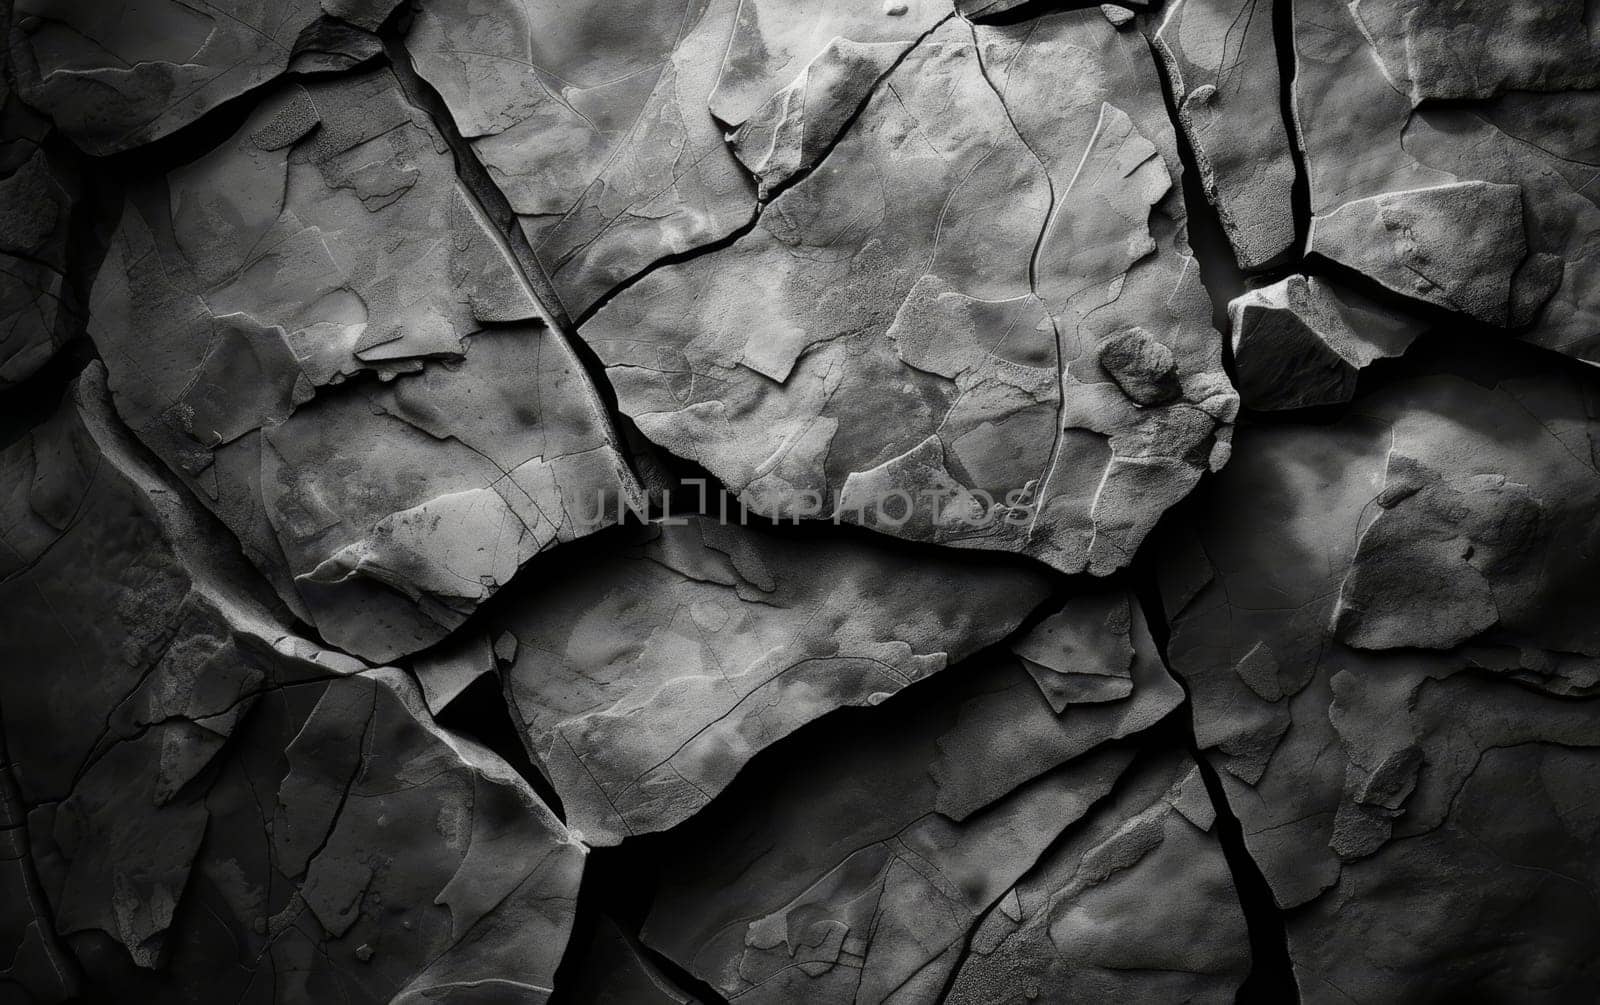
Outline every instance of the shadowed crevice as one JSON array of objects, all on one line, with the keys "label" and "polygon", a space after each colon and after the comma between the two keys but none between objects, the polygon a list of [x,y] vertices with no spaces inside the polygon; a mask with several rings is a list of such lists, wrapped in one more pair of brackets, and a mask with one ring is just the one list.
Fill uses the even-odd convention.
[{"label": "shadowed crevice", "polygon": [[1187,242],[1198,265],[1200,277],[1212,304],[1212,323],[1222,339],[1222,365],[1231,382],[1236,385],[1228,304],[1246,291],[1246,278],[1239,266],[1218,214],[1205,195],[1197,158],[1180,118],[1168,69],[1146,34],[1151,63],[1160,80],[1161,92],[1175,137],[1178,156],[1183,166],[1182,191],[1187,220]]},{"label": "shadowed crevice", "polygon": [[[1135,590],[1164,665],[1184,691],[1184,702],[1167,718],[1181,733],[1179,740],[1196,764],[1216,816],[1214,832],[1232,876],[1247,927],[1251,954],[1251,969],[1235,997],[1239,1005],[1280,1005],[1301,1000],[1289,950],[1285,912],[1278,906],[1260,866],[1249,853],[1241,823],[1227,799],[1220,776],[1199,746],[1194,726],[1194,706],[1187,681],[1171,669],[1168,653],[1171,631],[1157,581],[1155,548],[1142,548],[1134,564]],[[1170,536],[1172,524],[1169,515],[1146,541],[1158,541]]]},{"label": "shadowed crevice", "polygon": [[1310,177],[1303,137],[1299,120],[1296,87],[1298,75],[1298,62],[1295,44],[1294,0],[1273,0],[1272,21],[1280,87],[1281,114],[1289,141],[1289,148],[1296,176],[1290,193],[1295,233],[1292,263],[1297,263],[1305,254],[1309,235],[1311,215]]},{"label": "shadowed crevice", "polygon": [[392,70],[407,101],[429,120],[451,151],[458,180],[499,239],[503,250],[545,315],[554,334],[562,340],[584,370],[586,389],[596,412],[603,416],[611,439],[628,464],[631,475],[642,484],[649,485],[652,459],[638,448],[644,439],[631,419],[623,413],[599,355],[576,334],[576,327],[527,239],[509,202],[459,131],[440,94],[414,70],[404,38],[407,31],[409,11],[403,4],[379,32]]}]

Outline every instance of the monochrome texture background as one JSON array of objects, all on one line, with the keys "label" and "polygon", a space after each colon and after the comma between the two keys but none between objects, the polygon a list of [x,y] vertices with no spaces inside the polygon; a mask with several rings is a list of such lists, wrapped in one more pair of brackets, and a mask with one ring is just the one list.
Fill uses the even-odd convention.
[{"label": "monochrome texture background", "polygon": [[1593,1002],[1600,999],[1600,10],[1594,0],[1131,0],[1123,5],[1020,0],[0,0],[6,42],[0,84],[0,1001],[452,1003]]}]

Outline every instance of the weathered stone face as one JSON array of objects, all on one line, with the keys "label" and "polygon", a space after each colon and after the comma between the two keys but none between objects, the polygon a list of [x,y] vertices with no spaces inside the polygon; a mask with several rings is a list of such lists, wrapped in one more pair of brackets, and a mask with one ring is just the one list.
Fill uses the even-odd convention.
[{"label": "weathered stone face", "polygon": [[1600,994],[1592,932],[1600,929],[1600,633],[1594,615],[1600,497],[1600,27],[1585,3],[1464,4],[1437,0],[1173,0],[1096,5],[1020,0],[409,0],[12,0],[0,49],[0,1000],[172,1002],[1183,1002],[1594,1001]]}]

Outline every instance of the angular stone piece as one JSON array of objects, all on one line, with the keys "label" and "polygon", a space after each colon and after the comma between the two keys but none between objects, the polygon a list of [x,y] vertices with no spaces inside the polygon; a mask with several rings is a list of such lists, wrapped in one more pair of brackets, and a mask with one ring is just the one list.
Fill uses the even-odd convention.
[{"label": "angular stone piece", "polygon": [[[1600,198],[1592,184],[1600,159],[1591,124],[1600,113],[1600,91],[1543,92],[1539,80],[1546,56],[1523,59],[1535,47],[1556,55],[1586,37],[1577,4],[1463,5],[1403,0],[1363,0],[1359,5],[1303,0],[1294,4],[1295,102],[1314,215],[1330,219],[1348,203],[1388,196],[1410,203],[1416,190],[1441,190],[1471,182],[1520,187],[1521,236],[1514,233],[1509,199],[1497,189],[1454,190],[1461,206],[1427,205],[1412,235],[1384,231],[1370,216],[1384,202],[1366,202],[1347,248],[1360,262],[1347,263],[1406,295],[1417,297],[1415,266],[1442,287],[1421,297],[1457,310],[1479,302],[1491,324],[1510,323],[1529,342],[1585,360],[1600,361],[1600,247],[1591,238],[1600,226]],[[1518,53],[1514,88],[1490,97],[1481,91],[1415,106],[1406,64],[1413,41],[1437,39],[1428,62],[1498,91],[1506,63],[1484,52]],[[1516,22],[1569,23],[1568,40],[1555,44],[1544,27],[1524,39]],[[1560,64],[1579,73],[1593,73],[1594,60]],[[1507,271],[1511,274],[1509,303],[1501,301]],[[1430,257],[1417,262],[1410,246]],[[1516,251],[1526,242],[1525,261]]]},{"label": "angular stone piece", "polygon": [[[262,86],[290,70],[343,68],[377,56],[383,47],[373,33],[395,5],[394,0],[362,0],[358,3],[335,4],[304,0],[263,3],[255,0],[152,0],[131,6],[88,0],[16,0],[11,9],[12,58],[23,98],[49,116],[63,133],[92,155],[108,155],[165,137],[227,102]],[[329,16],[351,22],[336,25]]]},{"label": "angular stone piece", "polygon": [[[915,560],[853,538],[793,540],[743,527],[692,517],[687,525],[651,528],[589,557],[580,571],[509,594],[498,619],[517,639],[516,661],[503,672],[508,703],[533,757],[548,772],[572,826],[591,845],[612,845],[631,835],[669,829],[703,808],[755,754],[817,717],[844,706],[871,706],[1005,636],[1048,594],[1045,577],[1014,562],[984,564],[933,554]],[[1123,645],[1128,631],[1124,599]]]},{"label": "angular stone piece", "polygon": [[215,151],[165,176],[139,178],[95,287],[91,333],[107,363],[119,414],[217,512],[289,606],[333,644],[377,662],[438,642],[537,552],[613,522],[621,496],[637,492],[596,395],[569,346],[541,321],[541,310],[500,239],[459,181],[443,141],[384,70],[279,90]]},{"label": "angular stone piece", "polygon": [[[765,759],[735,780],[724,795],[665,839],[663,883],[643,932],[644,940],[728,996],[757,1001],[932,1000],[948,984],[972,930],[1073,823],[1087,817],[1126,772],[1134,751],[1113,741],[1143,732],[1181,702],[1182,692],[1162,667],[1142,619],[1133,609],[1134,694],[1124,702],[1075,707],[1058,716],[1020,666],[981,660],[949,669],[867,711],[832,716],[786,741],[785,757]],[[1080,598],[1088,609],[1106,610],[1128,599],[1118,592]],[[1084,653],[1085,663],[1121,658],[1113,638],[1113,654]]]},{"label": "angular stone piece", "polygon": [[203,780],[243,715],[270,688],[362,668],[355,660],[291,643],[279,608],[256,593],[256,581],[223,532],[153,471],[112,415],[99,365],[92,365],[50,419],[0,453],[8,494],[0,503],[0,602],[10,626],[0,636],[0,718],[19,817],[31,810],[16,856],[38,864],[48,905],[34,898],[40,951],[54,957],[53,936],[110,938],[140,968],[155,968],[168,948],[171,928],[207,825]]},{"label": "angular stone piece", "polygon": [[478,680],[496,672],[496,655],[488,637],[480,634],[457,634],[437,648],[415,658],[410,667],[420,686],[429,712],[436,716],[464,691]]},{"label": "angular stone piece", "polygon": [[728,135],[735,155],[758,180],[758,195],[763,202],[770,200],[780,188],[801,172],[815,167],[868,98],[872,90],[906,50],[906,45],[892,42],[862,43],[836,37],[801,71],[794,81],[767,101]]},{"label": "angular stone piece", "polygon": [[[682,828],[665,856],[671,864],[645,926],[642,938],[726,995],[748,1001],[932,1000],[948,982],[971,928],[1036,862],[1058,835],[1108,794],[1131,760],[1131,750],[1111,748],[1089,753],[1012,790],[996,784],[986,811],[959,821],[934,811],[938,795],[931,767],[945,738],[987,727],[967,704],[987,701],[953,671],[874,710],[878,729],[809,732],[806,748],[785,764],[736,783],[728,796]],[[993,753],[963,766],[965,772],[998,763],[999,751]]]},{"label": "angular stone piece", "polygon": [[1537,4],[1462,4],[1439,0],[1354,0],[1349,6],[1353,15],[1376,44],[1387,75],[1398,85],[1407,87],[1413,106],[1428,101],[1489,99],[1510,91],[1592,90],[1600,87],[1600,30],[1583,0],[1552,0]]},{"label": "angular stone piece", "polygon": [[1136,655],[1131,636],[1132,625],[1128,597],[1109,594],[1070,600],[1064,609],[1048,617],[1011,646],[1058,714],[1071,704],[1089,704],[1123,700],[1133,693],[1132,668]]},{"label": "angular stone piece", "polygon": [[180,914],[177,945],[150,996],[157,1000],[230,1000],[271,992],[298,1000],[429,1002],[486,996],[529,1002],[546,1001],[570,928],[586,853],[513,769],[487,750],[435,726],[410,678],[398,670],[379,670],[284,690],[282,700],[262,701],[234,739],[233,753],[204,801],[211,820],[195,865],[191,909]]},{"label": "angular stone piece", "polygon": [[459,129],[520,222],[524,235],[570,316],[579,318],[614,289],[661,259],[716,241],[748,223],[756,207],[755,191],[707,110],[721,61],[734,37],[739,0],[696,0],[685,7],[656,4],[564,4],[546,0],[445,0],[422,7],[405,44],[416,72],[439,92]]},{"label": "angular stone piece", "polygon": [[82,333],[82,303],[68,290],[65,278],[72,220],[78,185],[54,159],[28,135],[29,120],[0,122],[0,137],[13,139],[13,152],[24,159],[11,170],[0,170],[0,389],[23,381],[44,366],[62,346]]},{"label": "angular stone piece", "polygon": [[[1597,796],[1593,763],[1599,755],[1600,640],[1588,611],[1594,575],[1593,518],[1600,492],[1591,446],[1600,434],[1594,389],[1585,374],[1558,372],[1507,347],[1444,346],[1417,362],[1420,374],[1385,383],[1333,426],[1260,426],[1241,436],[1235,460],[1193,512],[1195,528],[1164,542],[1162,581],[1173,630],[1167,655],[1192,697],[1197,739],[1219,772],[1250,852],[1286,914],[1290,954],[1301,989],[1336,989],[1356,1000],[1448,992],[1510,1001],[1592,996],[1600,976],[1571,926],[1593,915],[1591,858],[1600,846],[1593,815],[1572,808]],[[1541,953],[1538,972],[1508,962]]]},{"label": "angular stone piece", "polygon": [[1390,451],[1377,512],[1364,527],[1351,568],[1342,585],[1332,617],[1334,634],[1347,644],[1362,649],[1419,648],[1449,649],[1502,623],[1502,612],[1514,616],[1518,607],[1525,609],[1541,586],[1551,530],[1546,505],[1533,488],[1494,473],[1466,475],[1442,472],[1401,452],[1399,445]]},{"label": "angular stone piece", "polygon": [[[930,771],[939,786],[935,809],[952,820],[964,820],[1024,782],[1104,744],[1134,736],[1158,723],[1183,701],[1183,690],[1167,671],[1134,598],[1125,597],[1132,615],[1131,629],[1125,638],[1115,629],[1099,636],[1110,651],[1080,654],[1074,665],[1093,668],[1122,663],[1127,643],[1132,642],[1131,696],[1119,701],[1065,704],[1059,708],[1028,668],[1005,665],[984,697],[962,701],[961,727],[939,738],[939,757]],[[1087,594],[1068,601],[1066,609],[1069,620],[1091,610],[1114,611],[1123,595],[1115,591],[1107,595]],[[1091,633],[1085,632],[1079,638],[1088,646]]]},{"label": "angular stone piece", "polygon": [[1163,751],[1129,772],[1113,794],[1084,819],[991,909],[970,936],[970,952],[952,982],[946,1001],[967,1004],[1007,1000],[1018,992],[1040,1001],[1118,1000],[1232,1003],[1251,966],[1248,935],[1231,873],[1205,814],[1197,824],[1188,817],[1195,788],[1205,800],[1193,762],[1183,755]]},{"label": "angular stone piece", "polygon": [[1272,285],[1247,292],[1230,303],[1235,374],[1243,404],[1250,408],[1271,411],[1347,403],[1354,394],[1359,373],[1377,359],[1401,355],[1424,329],[1420,323],[1399,315],[1356,293],[1321,278],[1295,275]]},{"label": "angular stone piece", "polygon": [[1488,324],[1506,326],[1510,321],[1513,280],[1528,254],[1520,186],[1466,182],[1423,189],[1395,192],[1346,203],[1333,212],[1313,218],[1307,250],[1358,271],[1395,292],[1461,313]]},{"label": "angular stone piece", "polygon": [[1134,12],[1126,7],[1115,4],[1102,4],[1100,8],[1102,13],[1113,26],[1121,29],[1132,23],[1136,16]]},{"label": "angular stone piece", "polygon": [[1269,267],[1284,259],[1296,239],[1292,194],[1296,173],[1289,134],[1281,112],[1280,76],[1270,1],[1258,0],[1180,0],[1170,4],[1151,41],[1166,63],[1180,124],[1189,139],[1206,197],[1217,212],[1240,267],[1248,272]]},{"label": "angular stone piece", "polygon": [[[729,246],[654,271],[610,302],[579,329],[606,365],[622,407],[654,443],[708,467],[756,512],[774,516],[831,516],[914,540],[1030,554],[1063,571],[1105,574],[1126,563],[1159,514],[1227,457],[1227,434],[1238,401],[1224,376],[1204,294],[1181,236],[1182,203],[1172,179],[1180,169],[1154,66],[1143,40],[1118,34],[1096,11],[1080,11],[996,30],[946,22],[905,56],[819,166],[765,207],[755,228]],[[1050,104],[1005,98],[1042,92],[1058,96]]]},{"label": "angular stone piece", "polygon": [[[726,51],[712,57],[720,62],[714,88],[705,104],[718,121],[737,129],[753,119],[781,91],[794,89],[808,71],[835,61],[829,48],[866,57],[870,53],[894,53],[889,62],[954,15],[951,0],[890,0],[884,3],[826,2],[798,5],[782,0],[742,0]],[[822,121],[842,126],[845,121],[827,112]],[[872,63],[884,58],[880,55],[870,55]]]}]

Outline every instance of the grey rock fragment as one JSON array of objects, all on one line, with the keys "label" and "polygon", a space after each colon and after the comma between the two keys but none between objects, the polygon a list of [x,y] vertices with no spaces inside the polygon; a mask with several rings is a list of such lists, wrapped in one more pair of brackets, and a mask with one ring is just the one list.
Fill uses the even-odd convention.
[{"label": "grey rock fragment", "polygon": [[916,561],[854,539],[813,539],[802,544],[751,529],[692,517],[686,525],[651,528],[590,557],[580,572],[506,596],[498,619],[517,639],[516,659],[503,673],[509,705],[534,759],[548,771],[572,826],[591,845],[613,845],[627,836],[668,829],[687,819],[723,790],[754,755],[803,725],[840,707],[874,705],[1006,635],[1047,595],[1043,576],[1014,564],[960,562],[934,554]]},{"label": "grey rock fragment", "polygon": [[1117,787],[992,908],[970,936],[970,952],[952,982],[947,1000],[955,1004],[1007,1001],[1019,994],[1031,1001],[1138,1000],[1233,1002],[1251,966],[1248,935],[1231,873],[1211,829],[1211,817],[1192,808],[1194,789],[1208,809],[1193,763],[1185,756],[1164,752],[1133,768]]},{"label": "grey rock fragment", "polygon": [[1045,619],[1011,647],[1059,715],[1068,705],[1120,701],[1133,693],[1132,667],[1136,656],[1131,637],[1132,624],[1128,597],[1109,594],[1070,600],[1064,609]]},{"label": "grey rock fragment", "polygon": [[287,999],[419,1003],[486,994],[529,1003],[547,1000],[569,930],[586,853],[509,765],[484,748],[440,729],[428,715],[416,686],[398,670],[379,670],[291,689],[282,700],[261,702],[236,739],[233,753],[204,801],[212,822],[195,864],[194,897],[202,909],[185,913],[180,939],[153,995],[158,1000],[238,999],[276,989]]},{"label": "grey rock fragment", "polygon": [[[314,0],[289,0],[272,4],[234,0],[155,0],[135,6],[109,5],[93,0],[17,0],[11,7],[12,58],[23,98],[50,117],[62,132],[92,155],[112,154],[167,136],[220,105],[274,80],[290,69],[345,68],[382,51],[372,34],[394,6],[393,0],[361,3],[359,16],[352,5],[327,5]],[[328,17],[345,17],[365,31],[330,26]]]},{"label": "grey rock fragment", "polygon": [[[705,104],[715,118],[733,128],[749,123],[779,93],[799,85],[809,70],[831,63],[847,51],[877,62],[903,53],[954,14],[950,0],[897,0],[881,4],[828,2],[798,7],[783,0],[744,0],[726,50],[711,57],[719,65],[716,83]],[[847,92],[846,107],[860,106],[860,81]],[[844,117],[825,111],[819,124],[844,125]]]},{"label": "grey rock fragment", "polygon": [[278,90],[218,149],[169,175],[139,178],[95,287],[91,334],[107,363],[120,416],[217,512],[290,607],[336,646],[379,662],[438,642],[538,551],[607,525],[636,490],[596,396],[571,349],[542,320],[541,309],[497,235],[458,180],[446,146],[426,120],[406,103],[388,70]]},{"label": "grey rock fragment", "polygon": [[1272,4],[1266,0],[1179,0],[1168,5],[1151,42],[1165,61],[1180,123],[1190,142],[1207,199],[1215,208],[1241,268],[1249,272],[1276,265],[1290,252],[1296,236],[1291,194],[1296,175],[1289,133],[1280,111],[1280,72],[1273,27]]},{"label": "grey rock fragment", "polygon": [[1102,4],[1099,9],[1113,26],[1121,29],[1132,23],[1137,15],[1126,7],[1113,4]]},{"label": "grey rock fragment", "polygon": [[49,907],[34,904],[41,941],[32,951],[53,955],[50,939],[110,938],[138,967],[155,968],[169,950],[170,932],[207,824],[203,782],[238,723],[261,694],[274,687],[361,668],[358,662],[291,641],[278,608],[257,594],[247,565],[232,557],[226,536],[151,470],[112,416],[98,366],[92,366],[50,419],[0,454],[10,491],[0,507],[0,602],[12,627],[0,636],[0,714],[16,790],[11,815],[27,812],[27,842],[12,860],[36,862]]},{"label": "grey rock fragment", "polygon": [[836,37],[801,71],[794,81],[767,101],[728,135],[735,155],[758,179],[758,196],[765,202],[800,172],[816,166],[883,77],[906,50],[906,45],[892,42],[862,43]]},{"label": "grey rock fragment", "polygon": [[1270,411],[1346,403],[1354,394],[1359,373],[1377,359],[1401,355],[1422,331],[1421,324],[1384,308],[1357,293],[1320,278],[1295,275],[1277,283],[1248,292],[1229,304],[1236,378],[1243,403],[1250,408]]},{"label": "grey rock fragment", "polygon": [[[0,797],[0,884],[22,872],[26,926],[6,901],[7,978],[47,1001],[78,991],[128,1000],[236,1000],[276,991],[294,1000],[419,1001],[489,986],[524,1001],[547,994],[570,921],[585,853],[510,767],[486,750],[438,730],[411,680],[395,669],[377,671],[291,635],[286,617],[216,525],[151,467],[115,420],[96,364],[54,417],[0,454],[10,492],[0,503],[0,607],[31,631],[0,633],[0,710],[7,756]],[[81,989],[55,946],[56,933],[83,965]]]},{"label": "grey rock fragment", "polygon": [[[1386,231],[1372,216],[1383,201],[1367,202],[1348,244],[1357,268],[1393,289],[1453,309],[1479,309],[1490,324],[1511,324],[1533,344],[1594,361],[1600,320],[1600,249],[1590,238],[1600,224],[1600,201],[1592,184],[1600,159],[1589,124],[1600,111],[1596,91],[1563,91],[1559,75],[1540,81],[1545,67],[1559,65],[1586,75],[1595,63],[1570,62],[1558,54],[1591,42],[1573,3],[1463,8],[1459,5],[1362,0],[1359,4],[1304,2],[1295,4],[1295,110],[1309,176],[1312,212],[1329,219],[1348,203],[1388,196],[1409,203],[1417,190],[1436,190],[1408,238],[1403,230]],[[1440,91],[1456,97],[1415,104],[1407,54],[1427,39],[1425,60],[1436,69],[1435,84],[1457,77],[1471,86]],[[1450,188],[1473,182],[1521,187],[1519,211],[1498,190]],[[1408,264],[1417,266],[1437,288],[1419,292]],[[1560,43],[1550,36],[1550,24],[1569,24]],[[1514,65],[1502,57],[1518,52],[1512,76],[1500,72]],[[1506,271],[1511,274],[1509,300],[1502,302]],[[1521,211],[1521,237],[1508,223]],[[1454,209],[1439,201],[1453,190]]]},{"label": "grey rock fragment", "polygon": [[1448,475],[1399,452],[1398,447],[1390,453],[1376,516],[1366,525],[1333,614],[1333,633],[1350,646],[1373,649],[1414,647],[1449,649],[1501,623],[1501,598],[1511,614],[1540,589],[1549,541],[1546,505],[1528,486],[1508,480],[1504,474]]},{"label": "grey rock fragment", "polygon": [[[1589,540],[1600,483],[1589,447],[1596,429],[1594,394],[1580,376],[1529,366],[1504,351],[1481,350],[1468,368],[1482,383],[1451,374],[1400,379],[1361,399],[1360,409],[1330,427],[1273,426],[1243,434],[1235,460],[1196,513],[1196,531],[1167,542],[1162,579],[1173,629],[1168,658],[1189,687],[1200,745],[1217,768],[1250,850],[1287,917],[1290,953],[1299,986],[1315,1000],[1366,1000],[1446,991],[1502,999],[1555,1001],[1592,995],[1600,978],[1569,926],[1590,913],[1597,879],[1583,862],[1598,847],[1590,815],[1572,815],[1573,801],[1596,798],[1592,762],[1600,740],[1592,705],[1600,680],[1599,647],[1585,613],[1594,573]],[[1514,964],[1536,946],[1546,962],[1537,974]]]},{"label": "grey rock fragment", "polygon": [[1414,106],[1427,101],[1489,99],[1509,91],[1591,90],[1600,87],[1600,31],[1582,0],[1555,0],[1541,4],[1465,5],[1439,0],[1355,0],[1348,7],[1376,46],[1388,77],[1397,85],[1407,88]]},{"label": "grey rock fragment", "polygon": [[[1127,771],[1133,750],[1109,741],[1139,733],[1174,708],[1182,696],[1159,662],[1142,621],[1135,615],[1135,691],[1123,702],[1072,707],[1059,716],[1019,666],[984,662],[950,669],[871,710],[874,722],[832,718],[789,741],[786,757],[751,769],[719,800],[675,833],[665,857],[671,862],[642,938],[728,996],[757,1001],[929,1000],[948,984],[972,930],[1074,822],[1088,817]],[[1117,656],[1085,651],[1081,661],[1090,667]],[[1105,610],[1111,603],[1090,597],[1088,603]]]},{"label": "grey rock fragment", "polygon": [[1394,292],[1465,314],[1487,324],[1505,326],[1510,322],[1513,280],[1528,254],[1520,187],[1475,181],[1386,194],[1345,203],[1335,211],[1313,218],[1307,250],[1363,273]]},{"label": "grey rock fragment", "polygon": [[1179,397],[1182,393],[1176,370],[1174,356],[1169,348],[1139,328],[1131,328],[1108,337],[1098,348],[1098,360],[1103,370],[1111,377],[1126,396],[1139,406],[1149,407],[1165,404]]},{"label": "grey rock fragment", "polygon": [[496,653],[486,635],[457,633],[437,648],[415,658],[411,669],[419,684],[429,711],[436,716],[465,690],[478,680],[496,672]]},{"label": "grey rock fragment", "polygon": [[[1113,590],[1108,595],[1088,594],[1070,599],[1064,608],[1069,620],[1094,609],[1115,613],[1124,602],[1133,616],[1126,636],[1114,625],[1094,632],[1089,625],[1073,633],[1080,648],[1071,662],[1058,658],[1057,663],[1069,667],[1068,677],[1102,673],[1110,665],[1121,666],[1130,642],[1134,651],[1129,672],[1133,688],[1126,699],[1097,702],[1062,702],[1039,684],[1032,667],[1006,668],[990,694],[966,703],[961,711],[965,727],[940,737],[940,755],[931,772],[941,786],[935,808],[953,820],[964,820],[1010,789],[1098,746],[1139,734],[1162,720],[1183,701],[1182,689],[1167,671],[1134,598]],[[1106,650],[1089,648],[1098,643]]]},{"label": "grey rock fragment", "polygon": [[[754,511],[771,516],[831,516],[918,541],[1029,553],[1064,571],[1108,572],[1125,563],[1160,513],[1227,457],[1227,431],[1238,402],[1226,380],[1197,272],[1174,222],[1183,216],[1173,178],[1180,169],[1154,66],[1142,39],[1120,35],[1095,11],[1080,11],[1001,30],[946,22],[910,51],[883,82],[822,164],[764,208],[754,229],[727,247],[658,269],[619,295],[579,328],[607,367],[622,408],[656,444],[707,466]],[[1059,96],[1052,104],[1006,98],[1043,90]]]},{"label": "grey rock fragment", "polygon": [[547,0],[445,0],[423,6],[405,45],[417,72],[440,93],[457,126],[509,204],[569,316],[579,317],[618,286],[659,260],[725,237],[748,222],[755,210],[755,191],[707,110],[721,62],[737,31],[738,0],[707,0],[679,8],[666,5],[563,4]]}]

